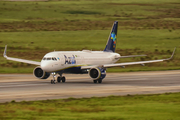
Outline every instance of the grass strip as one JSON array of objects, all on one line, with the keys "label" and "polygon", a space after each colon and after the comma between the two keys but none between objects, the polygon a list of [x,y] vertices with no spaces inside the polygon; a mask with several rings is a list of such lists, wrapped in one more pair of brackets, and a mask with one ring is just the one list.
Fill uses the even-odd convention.
[{"label": "grass strip", "polygon": [[[104,50],[106,42],[109,34],[109,30],[89,30],[87,31],[39,31],[28,33],[30,32],[0,32],[1,39],[0,50],[3,55],[4,47],[7,43],[8,45],[7,54],[8,56],[37,61],[40,61],[46,53],[56,50],[57,51],[68,51],[73,50],[71,51],[87,49],[92,50]],[[167,30],[122,30],[120,28],[118,32],[116,52],[123,56],[130,55],[139,55],[146,54],[146,57],[126,58],[121,58],[118,62],[122,63],[124,62],[141,61],[159,59],[169,58],[173,51],[174,47],[177,47],[173,60],[157,63],[148,64],[144,67],[139,65],[131,66],[126,66],[125,69],[117,67],[117,68],[108,69],[108,72],[138,71],[147,70],[145,71],[160,70],[165,70],[180,69],[180,57],[178,54],[180,53],[179,48],[180,48],[179,41],[179,34],[180,30],[175,30],[170,32]],[[3,56],[0,56],[0,61],[1,61],[0,65],[1,69],[0,68],[0,73],[32,73],[33,69],[36,66],[11,61],[7,61]],[[28,68],[25,71],[24,68]]]},{"label": "grass strip", "polygon": [[17,102],[13,101],[9,103],[0,103],[0,119],[4,120],[5,119],[19,119],[48,120],[57,120],[61,119],[66,120],[85,120],[83,119],[90,120],[130,120],[180,120],[180,102],[179,97],[180,99],[180,93],[164,93],[166,94],[144,95],[138,95],[116,96],[103,97],[81,98],[73,98],[54,100],[32,101],[29,102],[25,101],[21,102]]}]

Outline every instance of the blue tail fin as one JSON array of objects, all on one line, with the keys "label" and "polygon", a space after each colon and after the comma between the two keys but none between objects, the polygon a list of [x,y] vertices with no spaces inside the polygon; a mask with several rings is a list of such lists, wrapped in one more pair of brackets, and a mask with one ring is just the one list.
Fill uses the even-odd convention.
[{"label": "blue tail fin", "polygon": [[111,31],[109,37],[105,48],[104,51],[109,52],[115,52],[116,45],[117,39],[116,40],[117,35],[118,25],[118,21],[115,21],[114,23]]}]

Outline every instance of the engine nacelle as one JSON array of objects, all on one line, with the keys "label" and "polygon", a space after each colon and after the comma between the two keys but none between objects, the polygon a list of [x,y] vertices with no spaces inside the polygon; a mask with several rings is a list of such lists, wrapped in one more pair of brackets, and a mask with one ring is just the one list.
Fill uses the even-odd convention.
[{"label": "engine nacelle", "polygon": [[47,79],[50,75],[50,73],[48,73],[42,70],[40,66],[39,66],[35,68],[33,72],[34,76],[35,76],[40,79]]},{"label": "engine nacelle", "polygon": [[106,75],[106,70],[102,68],[98,67],[96,68],[92,68],[89,70],[89,74],[90,76],[93,80],[104,79]]}]

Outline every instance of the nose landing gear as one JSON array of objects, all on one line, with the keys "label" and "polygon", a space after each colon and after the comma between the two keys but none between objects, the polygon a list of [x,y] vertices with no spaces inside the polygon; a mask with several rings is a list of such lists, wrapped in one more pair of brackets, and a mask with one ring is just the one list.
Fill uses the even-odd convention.
[{"label": "nose landing gear", "polygon": [[53,77],[53,80],[51,80],[51,84],[56,84],[56,80],[55,79],[56,75],[55,71],[54,73],[51,73]]}]

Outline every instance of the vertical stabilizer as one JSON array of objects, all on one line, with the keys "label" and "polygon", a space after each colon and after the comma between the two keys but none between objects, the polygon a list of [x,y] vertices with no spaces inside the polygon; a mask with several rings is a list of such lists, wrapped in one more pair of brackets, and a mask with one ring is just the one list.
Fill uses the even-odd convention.
[{"label": "vertical stabilizer", "polygon": [[106,46],[104,50],[104,51],[111,52],[115,52],[116,45],[117,39],[116,40],[117,36],[118,25],[118,21],[115,21],[112,27],[112,29],[109,36]]}]

